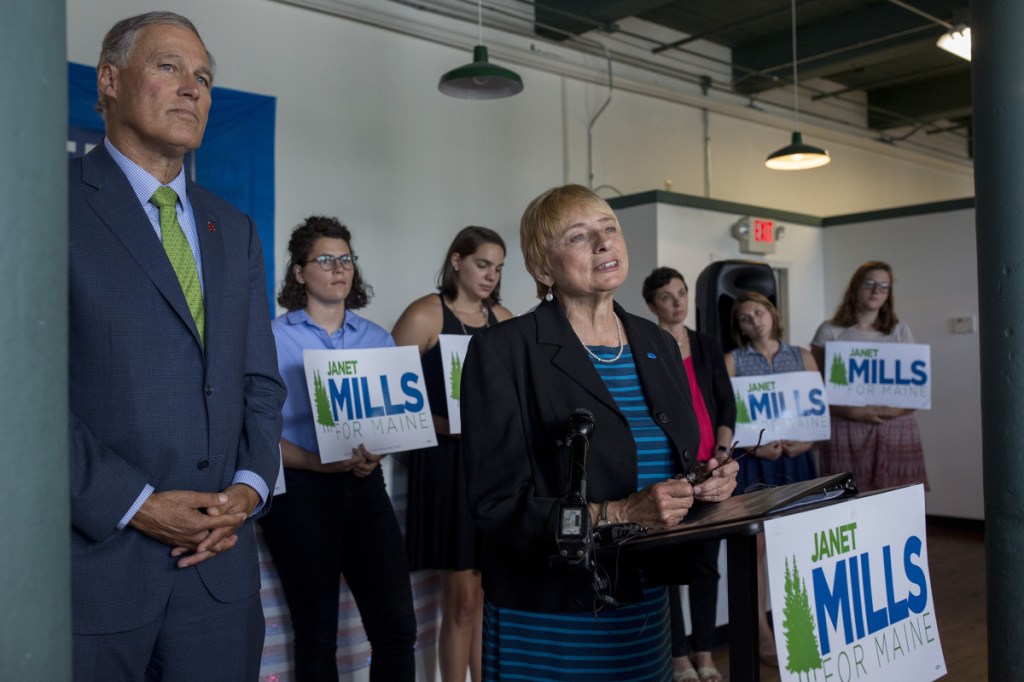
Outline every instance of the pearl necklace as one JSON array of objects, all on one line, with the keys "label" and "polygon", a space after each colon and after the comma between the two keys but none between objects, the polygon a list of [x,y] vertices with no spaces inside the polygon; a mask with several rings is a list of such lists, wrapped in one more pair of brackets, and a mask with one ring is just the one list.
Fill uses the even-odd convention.
[{"label": "pearl necklace", "polygon": [[621,323],[617,315],[613,313],[616,325],[618,340],[618,352],[613,358],[605,359],[593,353],[587,345],[581,341],[581,343],[589,356],[594,360],[600,363],[609,364],[613,363],[619,360],[623,354],[624,348],[623,336]]},{"label": "pearl necklace", "polygon": [[[454,301],[453,304],[448,307],[452,311],[460,325],[463,335],[470,335],[466,328],[454,306]],[[485,323],[485,328],[489,328],[489,316],[485,304],[481,301],[480,307]]]}]

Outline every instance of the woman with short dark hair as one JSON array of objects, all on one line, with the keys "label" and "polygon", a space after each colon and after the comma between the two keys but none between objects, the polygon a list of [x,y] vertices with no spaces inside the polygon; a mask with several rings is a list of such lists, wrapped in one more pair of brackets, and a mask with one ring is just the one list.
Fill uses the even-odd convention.
[{"label": "woman with short dark hair", "polygon": [[[684,325],[688,314],[688,287],[683,275],[673,268],[661,267],[654,269],[642,284],[642,294],[650,310],[657,317],[658,325],[674,337],[681,354],[700,431],[699,462],[705,462],[716,456],[723,457],[728,453],[735,427],[736,409],[733,390],[725,365],[720,344],[715,338],[689,329]],[[672,624],[673,682],[720,682],[723,678],[714,663],[712,655],[716,625],[718,586],[720,576],[718,570],[719,540],[694,542],[687,558],[693,565],[688,594],[692,636],[687,638],[684,624],[679,589],[671,588],[669,592]]]}]

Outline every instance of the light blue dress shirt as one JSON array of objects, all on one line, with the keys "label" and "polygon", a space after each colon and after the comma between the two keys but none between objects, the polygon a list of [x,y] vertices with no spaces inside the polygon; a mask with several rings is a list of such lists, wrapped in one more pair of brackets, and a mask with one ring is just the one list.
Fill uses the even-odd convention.
[{"label": "light blue dress shirt", "polygon": [[391,347],[396,345],[390,334],[378,325],[350,311],[346,311],[343,325],[332,335],[314,322],[304,310],[295,310],[276,318],[271,325],[275,337],[280,374],[287,388],[288,396],[282,409],[283,425],[282,438],[310,452],[318,453],[315,423],[308,395],[303,358],[303,349],[343,349]]}]

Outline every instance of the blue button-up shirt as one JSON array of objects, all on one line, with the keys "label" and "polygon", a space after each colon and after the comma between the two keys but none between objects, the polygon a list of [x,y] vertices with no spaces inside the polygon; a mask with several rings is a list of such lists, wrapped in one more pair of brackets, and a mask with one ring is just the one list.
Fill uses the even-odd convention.
[{"label": "blue button-up shirt", "polygon": [[288,396],[282,410],[283,422],[282,438],[310,452],[319,453],[315,424],[307,387],[303,356],[303,349],[343,349],[391,347],[396,345],[390,334],[378,325],[350,311],[346,311],[343,325],[332,336],[312,320],[305,310],[294,310],[277,318],[271,323],[276,342],[280,374],[287,388]]}]

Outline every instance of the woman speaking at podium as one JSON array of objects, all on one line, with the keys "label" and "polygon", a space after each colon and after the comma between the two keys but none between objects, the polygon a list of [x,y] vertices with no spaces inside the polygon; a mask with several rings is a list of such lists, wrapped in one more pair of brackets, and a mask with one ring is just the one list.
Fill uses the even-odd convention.
[{"label": "woman speaking at podium", "polygon": [[481,554],[485,598],[483,670],[485,679],[601,680],[667,680],[672,676],[667,588],[648,585],[638,570],[598,566],[595,573],[557,561],[560,511],[568,492],[567,421],[576,409],[592,412],[595,423],[586,464],[586,512],[592,525],[631,522],[654,528],[674,527],[683,520],[695,500],[716,501],[728,499],[736,485],[736,462],[716,468],[711,479],[695,487],[675,476],[693,467],[700,435],[676,341],[649,321],[626,313],[612,298],[628,274],[628,256],[620,225],[608,204],[586,187],[569,185],[545,191],[527,207],[520,224],[521,248],[542,302],[531,312],[478,333],[470,344],[462,377],[462,415],[465,461],[470,503],[484,543]]}]

